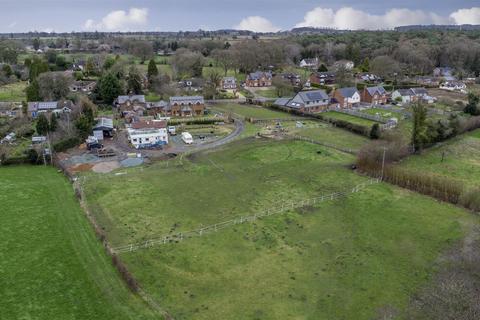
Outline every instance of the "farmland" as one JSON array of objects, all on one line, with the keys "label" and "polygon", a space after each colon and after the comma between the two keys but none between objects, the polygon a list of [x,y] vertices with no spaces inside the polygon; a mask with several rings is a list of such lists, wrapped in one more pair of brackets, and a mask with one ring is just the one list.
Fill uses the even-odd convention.
[{"label": "farmland", "polygon": [[413,156],[402,162],[400,166],[421,172],[428,172],[462,181],[466,186],[471,188],[476,187],[480,187],[480,129],[476,131],[457,137],[445,143],[438,147],[433,148],[426,151],[420,156]]},{"label": "farmland", "polygon": [[[477,220],[460,209],[384,184],[377,184],[346,198],[309,206],[259,220],[252,224],[243,224],[202,237],[123,254],[122,258],[149,294],[164,305],[176,319],[290,319],[294,318],[337,319],[372,319],[381,307],[389,306],[401,312],[407,305],[411,294],[428,281],[435,261],[440,253],[462,237]],[[236,142],[216,152],[207,152],[138,169],[124,169],[122,175],[86,175],[85,188],[89,206],[105,229],[111,242],[117,246],[175,232],[180,232],[264,210],[284,202],[297,201],[321,194],[348,189],[367,179],[351,172],[347,167],[354,160],[353,156],[303,142],[283,141],[275,142],[253,138]]]},{"label": "farmland", "polygon": [[51,168],[25,166],[0,168],[0,200],[2,204],[0,231],[0,240],[2,244],[0,266],[1,290],[0,307],[3,319],[91,319],[97,318],[116,319],[152,319],[156,318],[141,300],[130,293],[109,261],[74,197],[72,188],[63,176]]}]

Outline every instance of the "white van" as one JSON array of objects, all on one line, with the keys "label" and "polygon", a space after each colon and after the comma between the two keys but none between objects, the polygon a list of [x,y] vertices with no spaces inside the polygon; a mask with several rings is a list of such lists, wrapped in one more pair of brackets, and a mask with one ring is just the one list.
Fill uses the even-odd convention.
[{"label": "white van", "polygon": [[169,126],[168,129],[168,133],[173,136],[176,135],[176,127],[174,126]]},{"label": "white van", "polygon": [[185,144],[191,144],[193,143],[193,139],[191,134],[187,132],[183,132],[182,135],[182,139]]}]

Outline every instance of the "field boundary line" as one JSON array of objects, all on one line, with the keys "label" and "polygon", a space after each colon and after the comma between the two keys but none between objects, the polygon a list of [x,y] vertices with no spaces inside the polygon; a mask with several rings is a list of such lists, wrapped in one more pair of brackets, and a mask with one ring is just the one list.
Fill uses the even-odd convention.
[{"label": "field boundary line", "polygon": [[366,188],[371,185],[379,183],[382,180],[378,178],[373,178],[346,190],[318,196],[313,198],[306,199],[295,202],[291,201],[282,203],[276,207],[260,212],[245,216],[238,216],[232,219],[213,224],[185,232],[181,232],[148,239],[144,241],[128,244],[111,249],[116,253],[121,253],[132,252],[160,245],[165,245],[171,243],[177,243],[195,237],[200,237],[207,234],[220,231],[221,230],[235,225],[253,222],[259,219],[270,216],[287,212],[287,211],[300,208],[305,206],[314,205],[324,202],[346,197],[356,193]]},{"label": "field boundary line", "polygon": [[356,155],[359,151],[348,148],[345,148],[326,142],[315,140],[311,138],[299,135],[286,135],[286,136],[291,138],[294,140],[305,141],[310,143],[319,145],[331,148],[336,150],[354,155]]}]

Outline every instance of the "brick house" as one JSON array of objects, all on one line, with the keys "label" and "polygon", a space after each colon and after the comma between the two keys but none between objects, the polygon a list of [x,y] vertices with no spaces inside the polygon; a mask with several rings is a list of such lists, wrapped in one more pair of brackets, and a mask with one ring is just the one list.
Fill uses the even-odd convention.
[{"label": "brick house", "polygon": [[342,108],[346,108],[350,109],[351,108],[356,107],[360,104],[361,98],[360,94],[356,88],[354,87],[348,87],[346,88],[341,88],[334,90],[333,94],[333,98],[339,103],[339,107]]},{"label": "brick house", "polygon": [[178,96],[174,97],[170,97],[170,101],[167,112],[168,113],[173,116],[198,116],[203,115],[205,111],[205,107],[204,98],[201,96]]},{"label": "brick house", "polygon": [[386,104],[388,99],[388,95],[385,89],[381,86],[376,86],[374,87],[365,87],[361,95],[361,100],[362,102],[369,103],[373,105],[379,105]]},{"label": "brick house", "polygon": [[310,75],[309,80],[310,84],[322,85],[333,84],[336,82],[336,78],[335,73],[331,72],[314,72]]},{"label": "brick house", "polygon": [[247,75],[246,82],[245,82],[247,87],[268,87],[272,85],[272,74],[269,72],[264,72],[258,71]]}]

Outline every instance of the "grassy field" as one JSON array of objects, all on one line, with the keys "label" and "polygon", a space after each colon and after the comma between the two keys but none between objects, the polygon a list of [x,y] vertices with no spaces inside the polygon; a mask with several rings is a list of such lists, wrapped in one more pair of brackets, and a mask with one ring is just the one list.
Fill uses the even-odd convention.
[{"label": "grassy field", "polygon": [[224,103],[222,104],[217,104],[212,107],[212,109],[217,110],[223,112],[227,112],[234,113],[247,118],[266,119],[275,119],[290,118],[293,116],[284,112],[276,111],[265,108],[254,106],[243,105],[232,103]]},{"label": "grassy field", "polygon": [[410,157],[401,163],[401,166],[422,172],[428,172],[460,180],[468,187],[480,187],[480,130],[475,131],[455,138],[438,147],[427,150],[422,155]]},{"label": "grassy field", "polygon": [[262,89],[254,91],[259,95],[266,98],[278,98],[277,90],[275,88],[271,88],[269,89]]},{"label": "grassy field", "polygon": [[365,126],[369,127],[378,122],[367,119],[365,119],[351,115],[333,111],[329,111],[321,114],[323,116],[339,120],[343,120],[351,123]]},{"label": "grassy field", "polygon": [[310,125],[309,126],[307,121],[307,125],[303,128],[297,129],[292,129],[292,132],[302,136],[314,139],[320,141],[330,143],[339,147],[348,148],[356,150],[360,149],[362,145],[369,141],[366,137],[358,135],[342,129],[330,126],[330,125],[319,122],[315,122]]},{"label": "grassy field", "polygon": [[[389,307],[402,311],[412,294],[430,279],[433,263],[441,252],[462,236],[477,219],[460,209],[386,184],[377,184],[346,199],[331,201],[259,220],[188,241],[147,249],[121,255],[149,294],[159,301],[178,319],[372,319],[380,308]],[[88,202],[107,231],[108,236],[116,246],[173,232],[179,232],[267,209],[280,203],[301,200],[316,195],[347,189],[367,179],[347,169],[354,157],[339,152],[302,142],[285,141],[277,142],[251,139],[239,141],[219,151],[199,154],[187,159],[154,164],[148,167],[122,170],[123,175],[87,175],[86,187]]]},{"label": "grassy field", "polygon": [[0,218],[0,240],[2,247],[0,254],[0,277],[1,281],[0,296],[1,319],[157,319],[140,299],[132,295],[120,279],[100,245],[74,197],[72,188],[65,178],[53,168],[37,166],[0,167],[0,200],[2,207]]},{"label": "grassy field", "polygon": [[15,102],[19,102],[24,101],[26,100],[26,96],[25,89],[27,86],[27,82],[21,81],[23,82],[17,82],[2,86],[0,86],[0,101]]}]

